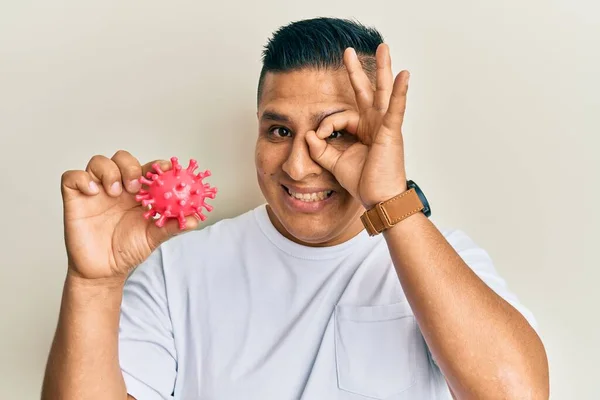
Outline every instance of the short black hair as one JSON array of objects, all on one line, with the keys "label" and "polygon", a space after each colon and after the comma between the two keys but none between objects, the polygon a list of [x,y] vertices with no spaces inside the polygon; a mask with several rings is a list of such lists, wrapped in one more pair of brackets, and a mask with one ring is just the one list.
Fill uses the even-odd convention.
[{"label": "short black hair", "polygon": [[257,103],[259,102],[263,87],[265,77],[268,72],[287,72],[306,68],[327,69],[339,69],[343,67],[343,54],[346,48],[351,47],[357,52],[367,73],[373,75],[375,71],[375,56],[377,48],[383,41],[382,35],[374,28],[366,26],[358,22],[347,19],[321,17],[293,22],[278,29],[264,47],[262,54],[262,67],[259,79],[257,94]]}]

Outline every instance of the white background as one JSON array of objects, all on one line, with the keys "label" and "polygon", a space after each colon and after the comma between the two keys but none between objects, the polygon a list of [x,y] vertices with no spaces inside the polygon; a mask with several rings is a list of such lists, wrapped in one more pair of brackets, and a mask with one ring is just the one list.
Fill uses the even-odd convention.
[{"label": "white background", "polygon": [[552,399],[598,399],[600,302],[598,241],[600,166],[595,154],[600,150],[600,78],[600,7],[592,1],[542,0],[474,1],[338,1],[304,0],[300,2],[265,1],[241,2],[89,0],[83,1],[0,0],[0,318],[0,399],[38,399],[45,362],[58,315],[65,265],[59,181],[63,170],[82,169],[93,154],[112,155],[117,149],[127,149],[143,161],[177,155],[186,165],[190,156],[199,160],[200,168],[213,170],[209,182],[220,189],[208,223],[239,214],[263,201],[256,183],[252,152],[257,133],[255,99],[262,47],[275,28],[294,20],[317,16],[350,17],[379,29],[391,47],[394,70],[407,69],[412,73],[405,133],[408,174],[423,188],[431,202],[436,223],[464,230],[491,254],[501,274],[538,319],[551,364]]}]

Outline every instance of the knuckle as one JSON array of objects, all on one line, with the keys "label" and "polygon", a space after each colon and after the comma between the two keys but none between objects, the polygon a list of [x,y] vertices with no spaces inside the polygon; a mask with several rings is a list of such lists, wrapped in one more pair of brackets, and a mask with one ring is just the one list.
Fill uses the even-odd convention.
[{"label": "knuckle", "polygon": [[122,156],[124,155],[129,156],[130,154],[129,152],[123,149],[119,149],[119,150],[115,152],[114,156]]},{"label": "knuckle", "polygon": [[89,176],[87,172],[80,170],[66,170],[61,176],[61,186],[71,185],[75,182],[79,181],[83,181],[89,179]]},{"label": "knuckle", "polygon": [[123,149],[119,149],[121,150],[116,151],[112,158],[112,160],[127,160],[133,158],[133,156],[127,151]]},{"label": "knuckle", "polygon": [[61,176],[61,184],[65,184],[64,183],[72,178],[75,172],[76,171],[70,170],[63,172]]},{"label": "knuckle", "polygon": [[100,175],[98,173],[103,170],[106,164],[107,159],[105,156],[101,155],[94,155],[90,160],[86,168],[86,171],[91,172],[96,175]]},{"label": "knuckle", "polygon": [[119,179],[120,175],[120,171],[114,162],[110,162],[104,164],[100,167],[96,169],[94,174],[103,181],[110,181]]},{"label": "knuckle", "polygon": [[97,155],[92,156],[92,157],[90,160],[90,164],[96,164],[104,162],[106,159],[106,157],[102,155],[97,154]]}]

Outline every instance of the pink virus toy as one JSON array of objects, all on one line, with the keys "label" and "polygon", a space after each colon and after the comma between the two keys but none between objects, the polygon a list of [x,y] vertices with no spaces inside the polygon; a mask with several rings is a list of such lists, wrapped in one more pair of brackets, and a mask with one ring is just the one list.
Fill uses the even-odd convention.
[{"label": "pink virus toy", "polygon": [[218,190],[201,180],[211,175],[209,170],[194,175],[194,171],[198,166],[196,160],[190,159],[188,167],[184,170],[176,157],[171,157],[172,167],[169,171],[163,171],[158,163],[153,164],[154,172],[147,172],[146,177],[142,176],[139,180],[147,189],[141,189],[135,200],[141,202],[143,207],[150,207],[144,215],[146,219],[153,217],[157,226],[162,227],[169,218],[178,219],[180,231],[186,228],[186,216],[193,215],[202,221],[207,218],[202,212],[202,206],[209,212],[214,208],[205,202],[206,197],[214,199]]}]

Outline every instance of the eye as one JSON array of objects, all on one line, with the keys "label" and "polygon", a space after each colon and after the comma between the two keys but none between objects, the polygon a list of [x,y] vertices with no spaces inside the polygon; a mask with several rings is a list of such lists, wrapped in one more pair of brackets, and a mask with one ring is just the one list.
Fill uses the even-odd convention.
[{"label": "eye", "polygon": [[327,138],[330,139],[337,139],[343,136],[343,133],[339,131],[335,131]]},{"label": "eye", "polygon": [[269,134],[277,138],[280,138],[287,137],[291,136],[291,132],[289,129],[282,127],[277,127],[270,129]]}]

